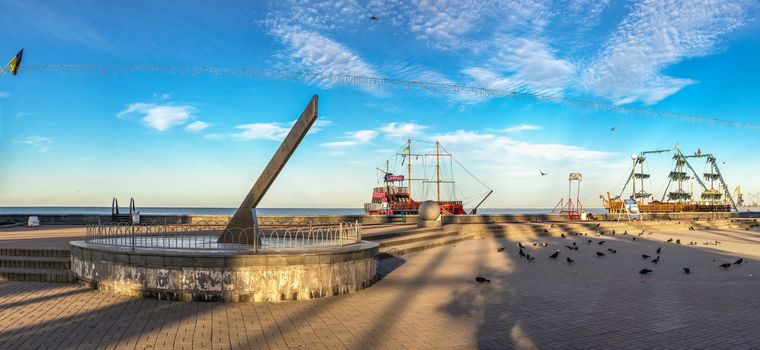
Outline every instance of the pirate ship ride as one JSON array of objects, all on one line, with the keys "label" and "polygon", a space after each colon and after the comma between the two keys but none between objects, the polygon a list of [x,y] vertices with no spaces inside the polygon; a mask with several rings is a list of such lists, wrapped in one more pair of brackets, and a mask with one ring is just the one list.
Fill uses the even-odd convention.
[{"label": "pirate ship ride", "polygon": [[[465,205],[474,204],[468,214],[476,214],[477,210],[493,192],[492,190],[468,171],[447,151],[443,148],[439,142],[435,142],[432,151],[415,154],[412,149],[413,144],[412,140],[407,140],[403,147],[384,163],[385,169],[377,168],[380,177],[377,182],[382,186],[374,187],[370,203],[365,203],[364,208],[367,215],[417,215],[421,201],[414,200],[411,189],[415,188],[415,195],[422,197],[432,196],[431,187],[435,189],[433,200],[439,204],[442,215],[463,215],[468,213],[465,209]],[[484,192],[468,197],[469,200],[457,199],[463,196],[458,192],[454,178],[454,163],[484,188]]]},{"label": "pirate ship ride", "polygon": [[[729,212],[737,209],[736,204],[718,166],[716,157],[711,154],[703,154],[699,148],[694,154],[684,155],[676,144],[673,157],[673,167],[667,177],[668,181],[662,196],[659,200],[655,198],[654,194],[647,192],[644,187],[646,180],[650,179],[650,174],[645,171],[645,164],[648,155],[668,152],[671,150],[665,149],[646,151],[632,155],[632,169],[620,193],[613,198],[609,192],[604,196],[600,196],[603,202],[603,206],[611,213],[620,213],[626,210],[623,198],[630,183],[630,194],[628,198],[636,201],[640,212]],[[706,159],[705,170],[701,178],[692,166],[688,159]],[[698,201],[693,198],[695,194],[693,190],[686,191],[685,184],[692,180],[699,184],[701,191]]]}]

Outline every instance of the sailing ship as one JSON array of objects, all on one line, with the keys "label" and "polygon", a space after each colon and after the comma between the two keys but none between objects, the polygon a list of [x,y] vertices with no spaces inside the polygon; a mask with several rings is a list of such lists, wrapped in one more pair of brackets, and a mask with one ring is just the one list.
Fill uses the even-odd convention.
[{"label": "sailing ship", "polygon": [[[385,169],[376,168],[382,176],[382,186],[374,187],[370,202],[364,205],[365,212],[369,215],[417,215],[421,201],[416,201],[412,196],[413,183],[435,187],[435,200],[439,205],[442,215],[461,215],[468,214],[464,206],[469,204],[455,198],[451,199],[442,199],[442,185],[454,189],[455,181],[446,177],[442,167],[443,162],[448,159],[451,165],[455,163],[461,167],[461,164],[436,141],[432,153],[419,154],[412,151],[413,141],[408,139],[401,151],[394,154],[394,160],[401,159],[401,174],[391,172],[390,159],[385,161]],[[490,188],[476,178],[468,171],[462,167],[466,173],[470,175],[486,189],[486,193],[482,196],[474,207],[470,210],[469,214],[476,214],[477,210],[493,192]],[[421,177],[413,178],[413,171],[418,165],[424,168],[430,158],[434,158],[435,169],[429,178],[424,171],[422,177],[416,171],[415,175]],[[453,189],[450,194],[456,194]],[[449,175],[453,175],[453,170]]]},{"label": "sailing ship", "polygon": [[[674,166],[668,175],[668,182],[664,192],[659,200],[644,189],[644,180],[650,178],[650,174],[644,171],[644,165],[648,154],[667,153],[669,149],[646,151],[631,156],[633,164],[631,172],[619,195],[612,197],[608,191],[606,197],[600,196],[603,202],[603,206],[611,213],[620,213],[626,210],[624,202],[621,198],[631,183],[631,193],[629,198],[636,201],[640,212],[729,212],[733,210],[737,210],[737,206],[721,173],[717,163],[717,158],[711,154],[703,154],[699,148],[693,155],[684,155],[676,145],[673,157]],[[701,178],[688,161],[693,158],[704,158],[709,169]],[[684,188],[685,182],[695,180],[701,188],[701,200],[694,200],[693,190],[688,191]]]}]

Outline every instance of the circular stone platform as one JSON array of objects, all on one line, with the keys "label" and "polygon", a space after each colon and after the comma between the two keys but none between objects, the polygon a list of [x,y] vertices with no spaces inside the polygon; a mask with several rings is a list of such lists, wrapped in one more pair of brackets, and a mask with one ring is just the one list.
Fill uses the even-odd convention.
[{"label": "circular stone platform", "polygon": [[208,249],[200,250],[144,247],[129,247],[74,241],[71,245],[71,269],[80,280],[96,289],[127,295],[186,301],[221,301],[230,302],[304,300],[348,293],[368,287],[375,281],[379,244],[372,242],[363,241],[341,247],[323,247],[303,249],[269,249],[254,253],[252,247],[247,245],[227,246],[222,249]]}]

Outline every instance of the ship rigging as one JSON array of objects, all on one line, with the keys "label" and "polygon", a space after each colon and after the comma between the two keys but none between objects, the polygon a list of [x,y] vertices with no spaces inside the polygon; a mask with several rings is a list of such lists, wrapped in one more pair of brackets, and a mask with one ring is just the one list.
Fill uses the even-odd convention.
[{"label": "ship rigging", "polygon": [[[384,168],[376,167],[382,178],[377,180],[383,185],[374,188],[371,201],[364,206],[367,214],[374,215],[417,215],[420,202],[413,199],[412,194],[422,198],[431,196],[430,191],[432,186],[435,192],[432,199],[438,203],[443,215],[457,215],[468,214],[464,207],[474,204],[469,213],[474,215],[479,208],[493,192],[490,188],[471,173],[449,152],[437,140],[431,150],[427,152],[415,153],[418,148],[418,142],[414,142],[410,139],[389,159],[385,161]],[[464,198],[459,191],[454,180],[454,168],[455,164],[485,189],[483,193]],[[400,170],[405,175],[399,175],[396,170]]]}]

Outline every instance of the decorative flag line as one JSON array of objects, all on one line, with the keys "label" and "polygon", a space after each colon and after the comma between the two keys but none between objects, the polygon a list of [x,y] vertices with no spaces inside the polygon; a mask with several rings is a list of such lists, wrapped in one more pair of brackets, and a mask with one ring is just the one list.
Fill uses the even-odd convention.
[{"label": "decorative flag line", "polygon": [[[393,89],[402,89],[421,90],[466,98],[495,98],[502,97],[518,100],[545,101],[570,106],[588,107],[598,111],[605,111],[623,114],[629,114],[659,118],[665,118],[714,125],[755,130],[760,130],[760,124],[756,124],[698,115],[660,111],[652,109],[620,105],[588,100],[565,98],[553,93],[536,93],[524,91],[486,88],[454,84],[450,84],[337,74],[321,72],[305,72],[268,69],[211,67],[140,66],[136,65],[120,66],[90,64],[92,65],[27,65],[24,70],[29,73],[99,74],[111,74],[118,75],[136,73],[149,73],[156,72],[192,76],[208,75],[215,76],[230,76],[254,79],[287,80],[296,80],[308,83],[330,86],[335,85],[348,85],[370,90]],[[514,88],[522,89],[519,85]]]}]

